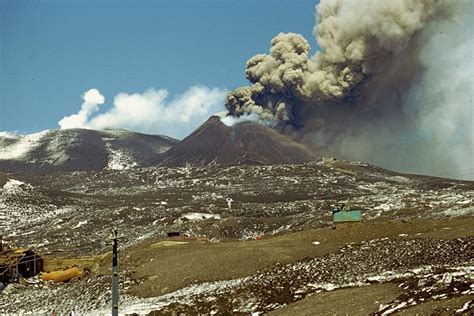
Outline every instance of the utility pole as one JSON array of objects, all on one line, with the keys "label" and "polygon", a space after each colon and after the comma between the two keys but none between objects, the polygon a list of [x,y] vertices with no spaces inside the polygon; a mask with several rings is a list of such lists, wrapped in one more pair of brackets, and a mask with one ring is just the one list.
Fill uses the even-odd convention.
[{"label": "utility pole", "polygon": [[112,257],[112,289],[112,316],[118,316],[119,291],[118,290],[118,240],[119,238],[117,229],[114,229],[112,238],[111,238],[113,242],[112,247],[113,254]]}]

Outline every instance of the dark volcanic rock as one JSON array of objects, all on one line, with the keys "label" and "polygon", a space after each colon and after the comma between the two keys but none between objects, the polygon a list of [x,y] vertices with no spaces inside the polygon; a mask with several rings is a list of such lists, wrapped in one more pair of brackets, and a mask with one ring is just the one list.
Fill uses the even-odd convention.
[{"label": "dark volcanic rock", "polygon": [[317,155],[302,144],[298,143],[270,128],[253,123],[243,123],[230,127],[223,124],[218,116],[213,116],[190,135],[162,155],[160,165],[168,166],[199,165],[217,164],[230,165],[261,165],[305,163],[316,159]]}]

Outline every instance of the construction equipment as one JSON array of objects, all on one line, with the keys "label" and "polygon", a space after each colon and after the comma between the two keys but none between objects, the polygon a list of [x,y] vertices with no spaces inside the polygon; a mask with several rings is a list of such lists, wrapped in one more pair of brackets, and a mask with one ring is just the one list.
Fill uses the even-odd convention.
[{"label": "construction equipment", "polygon": [[31,249],[19,248],[13,249],[2,246],[0,253],[0,282],[5,285],[9,283],[17,283],[20,277],[28,278],[37,274],[43,270],[43,259]]}]

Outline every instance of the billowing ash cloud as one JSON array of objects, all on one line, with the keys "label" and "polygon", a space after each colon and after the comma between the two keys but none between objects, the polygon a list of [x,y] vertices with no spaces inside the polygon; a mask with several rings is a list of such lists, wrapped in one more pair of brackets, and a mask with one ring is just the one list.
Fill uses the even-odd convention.
[{"label": "billowing ash cloud", "polygon": [[[96,89],[89,90],[84,96],[84,102],[79,113],[64,118],[59,122],[60,128],[87,128],[94,129],[117,128],[124,128],[146,133],[157,133],[179,138],[184,137],[211,115],[220,110],[227,91],[217,88],[209,88],[202,86],[193,86],[182,94],[170,99],[168,91],[164,89],[158,90],[151,88],[142,93],[119,93],[114,97],[113,106],[105,112],[97,113],[99,104],[104,103],[104,99]],[[89,98],[91,91],[95,91],[94,96],[98,95],[102,98]]]},{"label": "billowing ash cloud", "polygon": [[[469,110],[472,106],[473,84],[473,60],[470,56],[474,48],[472,34],[474,5],[455,0],[322,0],[317,7],[317,23],[313,32],[322,50],[310,58],[310,45],[301,35],[292,33],[278,35],[272,40],[269,54],[258,54],[247,61],[246,76],[252,85],[234,90],[227,96],[226,107],[232,117],[257,116],[262,121],[306,142],[323,152],[343,158],[367,161],[403,171],[437,174],[449,176],[449,171],[472,167],[473,154],[472,149],[473,129]],[[460,12],[468,14],[464,18]]]}]

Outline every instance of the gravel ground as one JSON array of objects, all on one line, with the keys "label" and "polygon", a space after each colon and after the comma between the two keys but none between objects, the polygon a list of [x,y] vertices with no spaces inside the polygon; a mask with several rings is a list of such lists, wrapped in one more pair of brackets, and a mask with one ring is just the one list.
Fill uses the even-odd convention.
[{"label": "gravel ground", "polygon": [[[445,218],[474,215],[474,182],[401,174],[361,163],[341,161],[319,162],[298,165],[260,166],[221,166],[166,168],[142,168],[122,170],[79,172],[63,172],[41,175],[7,175],[15,180],[5,184],[0,190],[0,229],[7,241],[26,247],[32,247],[43,253],[60,252],[71,254],[89,254],[102,252],[108,247],[111,230],[116,228],[127,237],[127,244],[132,245],[147,239],[165,235],[169,231],[180,231],[191,236],[204,236],[214,240],[237,239],[241,240],[252,239],[257,235],[271,235],[311,228],[326,227],[331,224],[331,204],[348,200],[362,211],[362,217],[364,221],[383,216],[388,219],[409,220],[420,218]],[[202,214],[194,217],[189,220],[189,214]]]},{"label": "gravel ground", "polygon": [[[286,305],[303,299],[310,294],[346,287],[375,283],[392,282],[399,282],[404,293],[395,300],[381,307],[377,314],[399,310],[427,301],[473,294],[474,268],[474,237],[468,237],[452,240],[389,238],[376,239],[357,244],[350,244],[343,247],[338,251],[318,258],[309,258],[289,264],[279,264],[250,276],[239,279],[198,284],[158,297],[142,299],[122,294],[121,309],[126,313],[155,311],[160,313],[181,312],[188,314],[202,313],[207,314],[266,312],[280,308]],[[94,314],[107,313],[110,296],[110,278],[106,276],[96,277],[91,275],[69,283],[61,285],[39,282],[35,284],[7,286],[0,297],[0,308],[3,313],[69,311]],[[122,293],[139,280],[124,279],[122,283]]]}]

